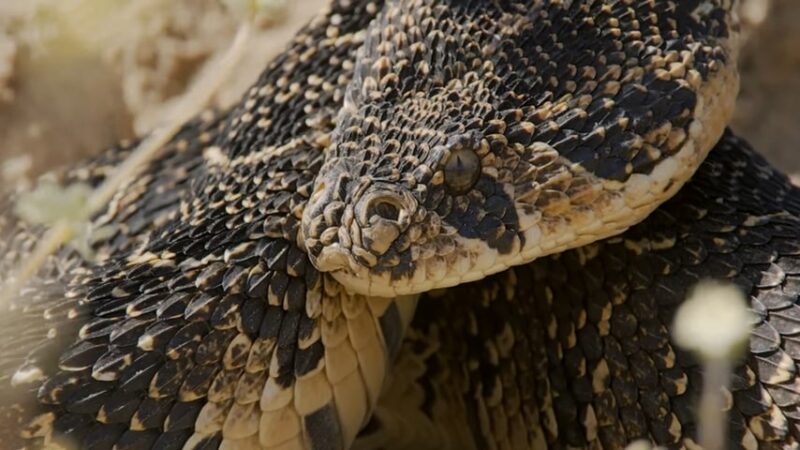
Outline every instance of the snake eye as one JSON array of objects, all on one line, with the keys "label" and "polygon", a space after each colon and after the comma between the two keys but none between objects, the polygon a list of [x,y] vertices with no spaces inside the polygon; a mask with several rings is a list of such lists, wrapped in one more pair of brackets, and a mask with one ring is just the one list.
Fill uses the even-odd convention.
[{"label": "snake eye", "polygon": [[462,194],[467,192],[475,185],[479,178],[481,171],[481,167],[479,157],[472,149],[466,148],[460,148],[452,151],[444,166],[444,180],[447,187],[452,194]]}]

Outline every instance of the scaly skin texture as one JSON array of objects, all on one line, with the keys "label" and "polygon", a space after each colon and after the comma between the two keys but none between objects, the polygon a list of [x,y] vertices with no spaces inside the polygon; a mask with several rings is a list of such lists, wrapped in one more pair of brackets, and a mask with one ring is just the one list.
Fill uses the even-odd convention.
[{"label": "scaly skin texture", "polygon": [[734,373],[726,407],[730,418],[730,444],[724,448],[797,449],[800,426],[797,362],[800,358],[797,335],[800,330],[800,190],[753,152],[746,143],[727,132],[691,181],[672,199],[623,235],[517,267],[477,283],[463,285],[431,298],[424,296],[397,362],[388,392],[357,448],[552,448],[620,449],[634,439],[649,439],[668,448],[696,448],[696,405],[702,385],[702,372],[694,359],[669,342],[674,311],[698,281],[710,277],[732,281],[748,294],[755,320],[748,353]]},{"label": "scaly skin texture", "polygon": [[[1,380],[0,430],[9,449],[55,443],[83,448],[348,448],[369,417],[415,308],[415,298],[378,298],[347,292],[363,290],[363,284],[342,285],[311,263],[319,251],[314,223],[321,208],[324,221],[332,224],[347,214],[327,210],[321,173],[340,176],[343,155],[370,160],[376,148],[387,152],[367,169],[382,170],[394,159],[405,175],[421,173],[429,190],[423,201],[407,196],[405,181],[393,184],[402,201],[424,206],[413,213],[426,227],[403,232],[415,242],[411,255],[449,254],[440,230],[450,231],[453,246],[472,243],[465,262],[479,261],[492,271],[483,255],[488,247],[511,256],[500,265],[524,262],[531,217],[550,227],[566,226],[550,250],[581,244],[570,225],[596,230],[583,236],[589,240],[625,227],[608,215],[602,232],[586,218],[605,195],[642,203],[641,215],[677,189],[720,133],[735,89],[733,23],[724,1],[667,2],[634,1],[600,2],[531,2],[533,17],[507,1],[486,2],[487,11],[508,10],[473,38],[453,31],[475,25],[478,2],[377,2],[340,0],[301,32],[233,109],[190,123],[161,156],[123,190],[94,224],[114,226],[114,236],[97,244],[99,260],[88,264],[66,249],[57,254],[11,306],[0,314]],[[0,266],[13,267],[25,256],[41,231],[3,215],[0,230],[7,238]],[[467,174],[480,146],[481,175],[468,194],[450,195],[442,187],[454,181],[435,166],[457,151],[465,159],[454,173]],[[390,74],[405,44],[426,58],[428,73],[420,86]],[[127,147],[76,167],[65,178],[98,183],[127,151]],[[392,247],[393,226],[371,226],[334,237]],[[425,33],[440,30],[426,53],[395,31],[420,19]],[[397,115],[406,104],[380,87],[384,81],[401,92],[426,92],[408,118]],[[480,66],[474,76],[457,62],[483,49],[495,67]],[[409,147],[443,150],[434,160],[393,157]],[[370,137],[370,117],[392,120],[400,127],[394,143],[384,122],[376,121],[376,137]],[[438,121],[447,110],[475,118],[449,127]],[[573,68],[567,58],[581,56],[562,43],[573,40],[590,46]],[[604,212],[623,214],[627,225],[639,218],[621,205]],[[522,37],[532,54],[518,55],[511,40]],[[418,15],[418,7],[430,9],[431,23]],[[620,52],[591,47],[605,41]],[[415,276],[427,277],[432,265],[426,264]],[[660,29],[641,27],[654,17]],[[400,293],[422,289],[404,287],[399,277]],[[367,171],[382,184],[391,180]],[[452,37],[465,40],[453,48]]]},{"label": "scaly skin texture", "polygon": [[652,1],[477,1],[405,0],[388,3],[366,33],[326,157],[303,221],[304,242],[315,264],[355,292],[385,296],[419,292],[474,280],[514,265],[616,234],[640,220],[681,188],[719,137],[732,112],[736,90],[737,23],[730,0]]},{"label": "scaly skin texture", "polygon": [[[116,236],[98,244],[100,259],[94,264],[83,262],[67,249],[53,257],[37,279],[1,314],[0,341],[4,344],[0,418],[7,448],[36,447],[52,443],[80,448],[249,448],[348,447],[378,398],[391,357],[397,350],[415,304],[413,299],[381,299],[345,294],[343,287],[315,269],[297,243],[300,217],[322,162],[324,149],[367,24],[378,11],[375,3],[341,1],[302,31],[233,110],[190,124],[146,171],[126,186],[94,224],[115,226]],[[4,215],[0,228],[10,244],[3,254],[3,268],[16,266],[42,232]],[[120,160],[127,150],[111,151],[98,160],[79,165],[65,179],[98,182],[108,173],[108,164]]]}]

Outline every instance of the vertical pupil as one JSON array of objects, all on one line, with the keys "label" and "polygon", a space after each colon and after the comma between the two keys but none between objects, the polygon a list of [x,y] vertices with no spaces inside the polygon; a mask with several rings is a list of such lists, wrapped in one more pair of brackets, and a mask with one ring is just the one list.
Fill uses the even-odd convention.
[{"label": "vertical pupil", "polygon": [[456,150],[451,156],[445,167],[445,180],[447,184],[455,193],[460,194],[465,192],[473,186],[477,180],[480,164],[476,154],[469,150]]}]

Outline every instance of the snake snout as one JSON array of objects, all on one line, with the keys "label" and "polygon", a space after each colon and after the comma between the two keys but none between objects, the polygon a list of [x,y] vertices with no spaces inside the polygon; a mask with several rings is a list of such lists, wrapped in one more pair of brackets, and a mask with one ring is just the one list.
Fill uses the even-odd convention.
[{"label": "snake snout", "polygon": [[418,205],[413,195],[404,188],[390,185],[376,185],[367,191],[358,201],[355,206],[356,219],[360,225],[364,245],[372,253],[376,255],[382,255],[386,253],[403,231],[407,229]]}]

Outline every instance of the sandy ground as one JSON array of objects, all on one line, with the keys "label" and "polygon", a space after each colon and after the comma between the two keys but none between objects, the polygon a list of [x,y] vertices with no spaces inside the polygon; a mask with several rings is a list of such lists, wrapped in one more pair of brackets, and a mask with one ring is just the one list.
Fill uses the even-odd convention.
[{"label": "sandy ground", "polygon": [[[234,35],[238,21],[215,0],[0,0],[0,163],[5,162],[6,174],[17,174],[26,169],[32,174],[96,151],[124,137],[149,129],[162,120],[171,105],[204,67],[212,67]],[[742,58],[742,92],[733,127],[784,170],[800,173],[800,1],[796,0],[770,0],[746,0],[744,16],[748,38]],[[230,104],[253,82],[268,60],[276,54],[295,31],[323,6],[325,0],[288,0],[284,9],[270,10],[241,63],[214,101],[220,105]]]},{"label": "sandy ground", "polygon": [[[124,138],[150,130],[168,116],[170,108],[203,69],[212,68],[230,44],[240,21],[216,0],[0,0],[0,180],[16,176],[22,171],[34,174],[98,151]],[[324,6],[325,0],[286,0],[283,7],[266,13],[239,64],[213,101],[219,106],[231,105],[253,83],[267,62],[277,54],[296,31]]]},{"label": "sandy ground", "polygon": [[741,65],[742,74],[741,87],[733,128],[747,138],[760,151],[767,155],[769,159],[784,171],[796,173],[800,172],[800,0],[773,0],[765,21],[751,33],[744,49]]}]

